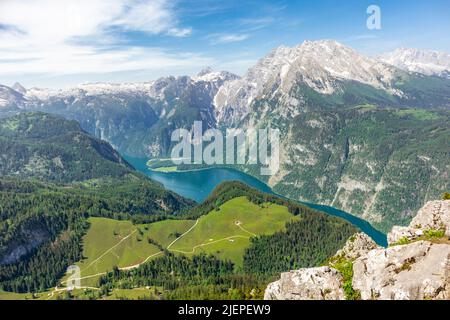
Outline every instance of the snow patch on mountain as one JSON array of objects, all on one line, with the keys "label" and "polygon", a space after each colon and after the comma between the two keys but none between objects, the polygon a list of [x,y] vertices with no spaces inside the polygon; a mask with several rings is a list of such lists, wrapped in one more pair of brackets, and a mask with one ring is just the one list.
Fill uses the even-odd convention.
[{"label": "snow patch on mountain", "polygon": [[192,77],[193,81],[198,82],[202,81],[207,82],[221,83],[222,84],[228,81],[233,80],[239,79],[239,76],[236,75],[226,71],[214,71],[212,68],[208,67],[204,69],[197,75],[198,76]]}]

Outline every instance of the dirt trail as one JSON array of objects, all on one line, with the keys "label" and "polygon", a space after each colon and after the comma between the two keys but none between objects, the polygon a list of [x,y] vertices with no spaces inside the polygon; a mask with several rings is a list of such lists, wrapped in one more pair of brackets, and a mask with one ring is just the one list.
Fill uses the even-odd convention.
[{"label": "dirt trail", "polygon": [[250,237],[239,235],[234,235],[236,236],[231,236],[221,239],[204,243],[194,246],[190,252],[181,250],[171,249],[171,251],[178,252],[186,254],[193,254],[197,248],[202,247],[216,243],[227,240],[231,240],[235,238],[240,238],[249,239]]},{"label": "dirt trail", "polygon": [[122,242],[126,240],[136,232],[137,232],[137,229],[136,229],[122,239],[116,244],[112,247],[107,250],[96,259],[94,260],[81,271],[83,271],[87,269],[110,252],[115,248],[121,244]]}]

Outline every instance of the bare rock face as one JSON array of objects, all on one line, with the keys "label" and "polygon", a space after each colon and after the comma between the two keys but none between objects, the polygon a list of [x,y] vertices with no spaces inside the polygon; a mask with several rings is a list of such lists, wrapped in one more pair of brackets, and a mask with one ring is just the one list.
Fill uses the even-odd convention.
[{"label": "bare rock face", "polygon": [[415,218],[410,223],[409,227],[404,227],[394,226],[392,230],[388,235],[388,244],[397,244],[401,239],[414,240],[423,235],[426,230],[445,230],[445,235],[450,237],[450,201],[431,201],[419,210]]},{"label": "bare rock face", "polygon": [[360,257],[367,254],[370,250],[382,248],[376,244],[369,236],[364,233],[357,233],[350,238],[346,243],[343,248],[336,253],[335,257],[340,257],[351,261],[355,260]]},{"label": "bare rock face", "polygon": [[386,249],[371,250],[367,255],[355,260],[353,267],[353,288],[360,291],[362,299],[401,300],[446,299],[450,299],[450,244],[435,244],[425,241],[418,241],[407,245],[397,246]]},{"label": "bare rock face", "polygon": [[17,262],[21,258],[50,238],[48,231],[40,228],[37,228],[33,230],[25,228],[22,228],[20,236],[21,242],[11,242],[6,249],[5,253],[0,255],[0,266]]},{"label": "bare rock face", "polygon": [[424,234],[423,230],[408,227],[394,226],[387,236],[389,245],[394,245],[398,243],[403,239],[407,239],[409,241],[413,240],[423,235]]},{"label": "bare rock face", "polygon": [[[360,294],[361,299],[366,300],[374,299],[381,300],[450,300],[450,201],[433,201],[428,203],[421,209],[408,227],[394,227],[388,236],[389,248],[378,247],[367,235],[359,233],[351,237],[339,252],[331,260],[353,262],[353,268],[352,289]],[[280,280],[269,285],[265,293],[265,299],[301,300],[314,299],[318,300],[327,299],[345,299],[343,288],[343,277],[338,270],[328,267],[304,269],[282,274]],[[439,231],[440,235],[432,237],[428,231]]]},{"label": "bare rock face", "polygon": [[281,274],[281,279],[270,284],[265,291],[264,300],[343,300],[345,297],[342,287],[343,278],[338,270],[328,267],[319,267],[317,268],[312,268],[302,269]]},{"label": "bare rock face", "polygon": [[450,237],[450,201],[434,201],[428,202],[425,206],[420,209],[415,217],[410,224],[410,227],[417,229],[426,230],[431,230],[429,229],[438,230],[445,230],[445,234]]}]

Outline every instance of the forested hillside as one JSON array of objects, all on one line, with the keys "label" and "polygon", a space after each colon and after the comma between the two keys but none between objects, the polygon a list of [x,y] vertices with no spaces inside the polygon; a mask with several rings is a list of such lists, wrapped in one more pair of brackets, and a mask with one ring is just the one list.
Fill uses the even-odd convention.
[{"label": "forested hillside", "polygon": [[82,248],[81,238],[88,226],[86,218],[93,216],[151,221],[159,220],[169,215],[177,215],[195,204],[171,192],[166,191],[163,187],[137,172],[107,143],[92,137],[85,133],[76,122],[41,113],[28,113],[0,120],[0,283],[4,289],[22,292],[42,290],[51,286],[64,274],[66,267],[80,259]]},{"label": "forested hillside", "polygon": [[115,177],[121,177],[132,170],[131,166],[107,143],[91,136],[82,130],[77,122],[65,120],[61,117],[40,113],[25,113],[10,118],[0,119],[0,149],[2,153],[0,160],[0,175],[5,176],[10,175],[24,177],[33,177],[58,182],[65,182],[80,181],[108,176]]},{"label": "forested hillside", "polygon": [[[154,258],[136,261],[137,265],[121,270],[111,264],[96,285],[100,289],[95,297],[106,297],[117,290],[144,286],[157,287],[161,298],[260,298],[262,289],[275,274],[292,268],[319,264],[331,256],[356,229],[345,221],[319,212],[299,203],[257,191],[240,182],[228,182],[218,186],[204,202],[198,205],[162,188],[159,184],[138,173],[108,144],[85,133],[76,122],[40,113],[30,113],[0,120],[0,141],[2,149],[0,187],[0,290],[17,292],[45,292],[56,285],[60,286],[67,267],[88,259],[94,264],[101,257],[85,256],[84,246],[95,249],[96,243],[83,243],[97,237],[84,237],[90,229],[89,218],[96,217],[130,221],[134,223],[138,245],[126,247],[130,250],[151,246],[157,253]],[[177,231],[182,225],[186,234],[181,240],[182,234]],[[112,241],[119,241],[113,228]],[[125,250],[115,254],[131,255]]]}]

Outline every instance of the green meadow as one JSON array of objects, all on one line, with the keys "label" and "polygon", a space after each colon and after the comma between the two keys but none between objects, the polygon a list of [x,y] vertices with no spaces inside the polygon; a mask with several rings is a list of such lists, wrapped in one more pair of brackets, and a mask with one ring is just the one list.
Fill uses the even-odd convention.
[{"label": "green meadow", "polygon": [[[121,268],[135,268],[140,264],[164,254],[154,242],[166,249],[175,253],[189,256],[202,253],[212,254],[221,259],[227,259],[233,261],[238,269],[242,267],[245,249],[250,246],[250,238],[261,235],[269,235],[284,229],[287,222],[298,219],[290,213],[286,207],[269,203],[258,205],[251,202],[245,197],[238,197],[226,202],[217,209],[212,211],[196,220],[166,220],[148,224],[134,225],[129,221],[122,221],[105,218],[89,218],[90,227],[83,239],[83,259],[77,263],[81,271],[81,284],[83,288],[72,292],[72,297],[83,299],[90,299],[98,284],[98,280],[101,275],[112,270],[114,266]],[[134,289],[116,289],[107,297],[111,299],[158,299],[155,289],[147,288],[136,288]],[[50,290],[35,296],[34,299],[54,299],[67,297],[64,288],[58,287],[56,291]],[[17,299],[33,299],[32,294],[19,294],[0,291],[0,300]],[[67,276],[60,281],[65,287]]]},{"label": "green meadow", "polygon": [[[245,249],[250,246],[250,238],[261,235],[269,235],[284,229],[287,222],[298,219],[290,213],[286,207],[269,203],[258,205],[251,202],[245,197],[238,197],[226,202],[217,209],[201,217],[197,221],[191,220],[166,220],[148,224],[134,225],[129,221],[121,221],[105,218],[89,218],[90,227],[83,239],[83,259],[77,263],[81,271],[81,285],[85,287],[96,287],[98,279],[102,274],[112,270],[114,266],[124,269],[136,267],[140,264],[163,254],[154,242],[175,253],[191,256],[195,254],[204,253],[212,254],[221,259],[228,259],[235,263],[237,268],[242,267]],[[65,285],[67,276],[61,281]]]},{"label": "green meadow", "polygon": [[289,213],[286,207],[274,204],[268,203],[257,205],[251,202],[245,197],[237,197],[223,204],[219,209],[199,218],[196,226],[190,231],[172,245],[169,250],[189,255],[197,254],[203,252],[213,254],[219,258],[225,259],[229,259],[235,263],[238,267],[242,266],[244,251],[250,244],[250,238],[259,235],[269,235],[284,229],[286,223],[298,218]]},{"label": "green meadow", "polygon": [[115,266],[121,268],[125,268],[133,266],[158,255],[160,251],[158,247],[148,242],[148,233],[143,226],[135,226],[129,221],[121,221],[104,218],[89,218],[90,227],[87,233],[83,238],[83,259],[77,263],[81,270],[81,286],[95,286],[99,275],[111,270]]}]

